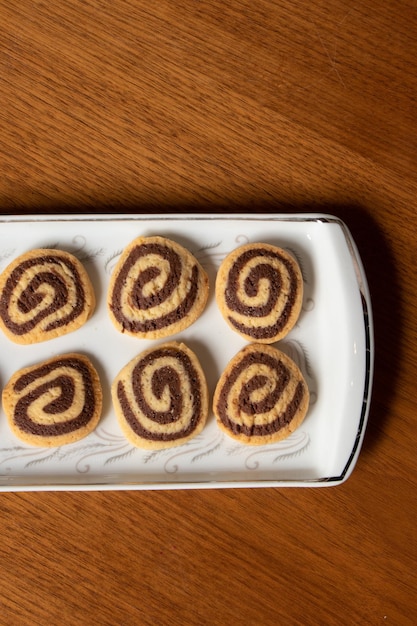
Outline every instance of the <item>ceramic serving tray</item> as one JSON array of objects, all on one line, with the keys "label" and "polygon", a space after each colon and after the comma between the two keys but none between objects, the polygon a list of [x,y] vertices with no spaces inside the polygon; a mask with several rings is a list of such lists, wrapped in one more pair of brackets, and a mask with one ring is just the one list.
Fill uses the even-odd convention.
[{"label": "ceramic serving tray", "polygon": [[[158,216],[138,215],[3,217],[0,221],[0,272],[17,256],[36,247],[58,248],[71,252],[82,261],[95,287],[97,306],[92,318],[79,330],[49,341],[27,346],[17,345],[0,334],[0,385],[4,384],[16,370],[65,352],[80,352],[89,356],[99,371],[104,391],[103,415],[95,432],[79,442],[55,448],[38,448],[23,444],[9,430],[4,411],[0,409],[0,490],[143,489],[246,487],[323,486],[340,484],[349,477],[358,458],[367,422],[373,369],[373,335],[370,298],[362,265],[355,245],[345,224],[331,215],[306,215],[223,216],[215,215]],[[121,368],[141,351],[162,342],[137,339],[120,334],[112,325],[106,310],[106,294],[111,273],[124,247],[136,236],[160,235],[173,239],[187,248],[196,256],[209,274],[211,293],[205,312],[190,328],[169,339],[182,340],[196,353],[206,374],[211,399],[218,378],[230,359],[245,345],[245,341],[229,328],[219,312],[213,295],[216,272],[223,258],[236,247],[248,242],[272,243],[288,250],[298,259],[304,279],[304,297],[301,315],[294,329],[276,346],[293,358],[302,370],[310,390],[310,406],[304,422],[287,440],[267,446],[244,446],[218,430],[212,411],[202,433],[184,445],[161,451],[146,451],[134,447],[124,438],[113,411],[109,389],[112,381]]]}]

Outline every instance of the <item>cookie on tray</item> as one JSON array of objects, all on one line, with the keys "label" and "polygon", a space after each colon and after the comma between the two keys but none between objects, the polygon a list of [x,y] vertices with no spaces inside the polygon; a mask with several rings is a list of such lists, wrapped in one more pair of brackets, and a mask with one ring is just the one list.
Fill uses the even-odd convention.
[{"label": "cookie on tray", "polygon": [[206,379],[196,355],[183,343],[170,342],[144,351],[131,361],[119,372],[112,385],[112,394],[113,404],[123,433],[130,442],[139,448],[152,449],[163,449],[183,444],[200,433],[205,425],[208,412],[208,393]]},{"label": "cookie on tray", "polygon": [[244,444],[255,445],[270,444],[286,438],[303,422],[309,406],[309,391],[305,380],[298,367],[290,357],[270,345],[260,344],[247,344],[228,364],[219,380],[214,394],[213,407],[218,426],[229,436]]},{"label": "cookie on tray", "polygon": [[138,237],[125,248],[112,274],[108,295],[108,308],[111,320],[119,331],[143,339],[155,339],[172,335],[183,330],[195,322],[206,306],[209,287],[207,274],[192,254],[181,245],[164,237]]},{"label": "cookie on tray", "polygon": [[209,286],[207,274],[192,254],[180,245],[164,237],[140,237],[131,242],[124,250],[112,274],[108,294],[108,309],[111,320],[119,331],[138,338],[151,339],[166,337],[182,331],[194,323],[204,310],[207,301]]},{"label": "cookie on tray", "polygon": [[5,269],[0,276],[0,327],[9,339],[18,344],[31,344],[51,339],[78,329],[89,319],[95,309],[95,296],[93,287],[85,268],[77,258],[68,252],[54,249],[34,249],[14,259]]},{"label": "cookie on tray", "polygon": [[97,371],[86,356],[74,352],[52,358],[32,366],[21,369],[14,373],[4,388],[2,395],[3,406],[12,432],[21,440],[31,445],[49,447],[60,446],[80,440],[94,430],[100,420],[102,409],[102,389]]},{"label": "cookie on tray", "polygon": [[303,295],[303,281],[301,271],[297,262],[289,253],[278,247],[262,243],[249,243],[234,250],[223,260],[216,278],[216,300],[223,316],[231,328],[247,340],[263,343],[273,343],[285,337],[295,324],[301,311]]}]

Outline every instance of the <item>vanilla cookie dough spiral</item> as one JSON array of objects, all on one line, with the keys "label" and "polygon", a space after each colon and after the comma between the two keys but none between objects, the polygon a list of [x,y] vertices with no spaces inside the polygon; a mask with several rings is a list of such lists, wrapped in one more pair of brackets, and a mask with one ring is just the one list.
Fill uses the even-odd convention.
[{"label": "vanilla cookie dough spiral", "polygon": [[113,405],[122,431],[128,440],[138,447],[148,449],[163,449],[181,445],[201,432],[206,422],[208,411],[208,392],[204,373],[196,356],[184,343],[170,342],[143,352],[124,367],[113,381],[112,388]]},{"label": "vanilla cookie dough spiral", "polygon": [[309,406],[309,391],[305,380],[297,365],[284,353],[269,345],[261,344],[249,344],[238,353],[229,363],[220,378],[215,391],[213,401],[213,408],[218,425],[226,434],[244,444],[261,445],[276,442],[286,438],[303,422]]},{"label": "vanilla cookie dough spiral", "polygon": [[125,248],[113,272],[110,282],[108,294],[108,309],[111,320],[119,331],[138,338],[151,339],[169,336],[179,332],[190,326],[202,313],[206,305],[208,294],[208,276],[192,254],[177,243],[162,237],[139,237]]},{"label": "vanilla cookie dough spiral", "polygon": [[18,344],[31,344],[48,340],[78,329],[87,321],[92,314],[95,306],[95,297],[93,287],[85,269],[79,260],[71,254],[60,250],[50,249],[35,249],[16,258],[0,275],[0,327],[9,339]]},{"label": "vanilla cookie dough spiral", "polygon": [[285,337],[297,321],[301,310],[303,294],[303,281],[301,271],[295,259],[283,249],[268,244],[258,243],[251,243],[240,247],[230,253],[221,264],[216,279],[216,300],[224,318],[232,329],[249,341],[264,343],[273,343]]},{"label": "vanilla cookie dough spiral", "polygon": [[94,430],[100,420],[102,409],[102,389],[97,371],[87,357],[75,352],[55,357],[17,371],[6,384],[2,394],[2,403],[11,430],[16,437],[31,445],[48,447],[59,446],[80,440]]}]

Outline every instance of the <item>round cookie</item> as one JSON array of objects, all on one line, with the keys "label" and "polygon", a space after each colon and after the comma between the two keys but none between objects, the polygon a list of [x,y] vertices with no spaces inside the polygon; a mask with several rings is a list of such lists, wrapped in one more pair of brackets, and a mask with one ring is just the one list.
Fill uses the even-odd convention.
[{"label": "round cookie", "polygon": [[179,332],[190,326],[203,313],[207,300],[209,287],[207,274],[192,254],[177,243],[162,237],[138,237],[125,248],[113,272],[110,282],[108,294],[108,309],[111,320],[119,331],[138,338],[151,339],[166,337]]},{"label": "round cookie", "polygon": [[196,356],[188,347],[181,343],[171,342],[143,351],[122,369],[112,384],[112,395],[113,403],[122,431],[128,440],[138,447],[148,449],[162,449],[180,445],[191,439],[201,432],[205,425],[208,413],[208,391],[204,374]]},{"label": "round cookie", "polygon": [[244,444],[259,445],[274,443],[288,437],[303,421],[309,407],[309,390],[301,372],[295,363],[286,355],[272,346],[263,344],[249,344],[240,351],[229,363],[219,380],[214,394],[213,407],[218,425],[226,434]]},{"label": "round cookie", "polygon": [[235,249],[223,261],[216,276],[216,300],[223,316],[231,328],[247,340],[262,343],[273,343],[283,338],[293,328],[300,314],[303,296],[303,281],[300,268],[292,256],[283,249],[268,244],[258,243],[250,243]]},{"label": "round cookie", "polygon": [[100,418],[102,409],[102,390],[98,374],[88,358],[80,354],[70,353],[49,359],[41,363],[19,370],[13,374],[3,390],[2,397],[3,406],[12,432],[21,440],[31,445],[48,447],[59,446],[80,440],[94,430]]},{"label": "round cookie", "polygon": [[77,330],[89,319],[95,307],[95,299],[94,290],[86,271],[80,261],[70,253],[53,249],[34,249],[20,256],[7,266],[0,276],[0,327],[9,339],[18,344],[31,344],[44,341]]}]

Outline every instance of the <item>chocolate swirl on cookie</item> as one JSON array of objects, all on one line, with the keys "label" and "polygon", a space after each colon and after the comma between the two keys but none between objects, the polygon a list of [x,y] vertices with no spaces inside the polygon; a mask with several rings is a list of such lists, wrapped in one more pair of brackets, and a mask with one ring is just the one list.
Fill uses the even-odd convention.
[{"label": "chocolate swirl on cookie", "polygon": [[206,381],[200,365],[195,355],[183,344],[173,342],[145,351],[127,365],[114,380],[112,388],[113,403],[122,429],[127,438],[138,447],[158,449],[181,444],[198,434],[205,425],[208,409],[208,397]]},{"label": "chocolate swirl on cookie", "polygon": [[259,445],[278,441],[287,437],[300,425],[306,414],[309,402],[309,391],[301,372],[293,361],[285,354],[269,345],[259,344],[251,344],[242,349],[231,361],[222,375],[215,390],[213,407],[219,427],[232,437],[246,444]]},{"label": "chocolate swirl on cookie", "polygon": [[219,270],[216,282],[216,298],[222,313],[231,328],[247,339],[263,343],[272,343],[284,337],[295,324],[300,314],[303,294],[303,283],[300,268],[292,256],[280,248],[265,244],[247,244],[230,253],[223,262]]},{"label": "chocolate swirl on cookie", "polygon": [[113,273],[109,288],[108,305],[110,317],[118,330],[133,336],[149,339],[171,335],[185,329],[197,319],[204,309],[208,294],[208,277],[193,255],[178,244],[162,237],[148,237],[135,239],[124,251]]},{"label": "chocolate swirl on cookie", "polygon": [[37,249],[20,256],[7,267],[0,277],[0,326],[8,337],[16,343],[26,344],[44,341],[77,329],[86,322],[91,315],[95,305],[94,291],[84,267],[74,256],[64,251],[45,249]]},{"label": "chocolate swirl on cookie", "polygon": [[84,437],[95,428],[101,415],[102,403],[102,390],[97,372],[88,359],[82,355],[73,353],[56,357],[31,367],[26,368],[15,373],[5,387],[2,398],[5,411],[8,417],[10,427],[16,436],[29,444],[42,446],[57,446],[76,441]]}]

